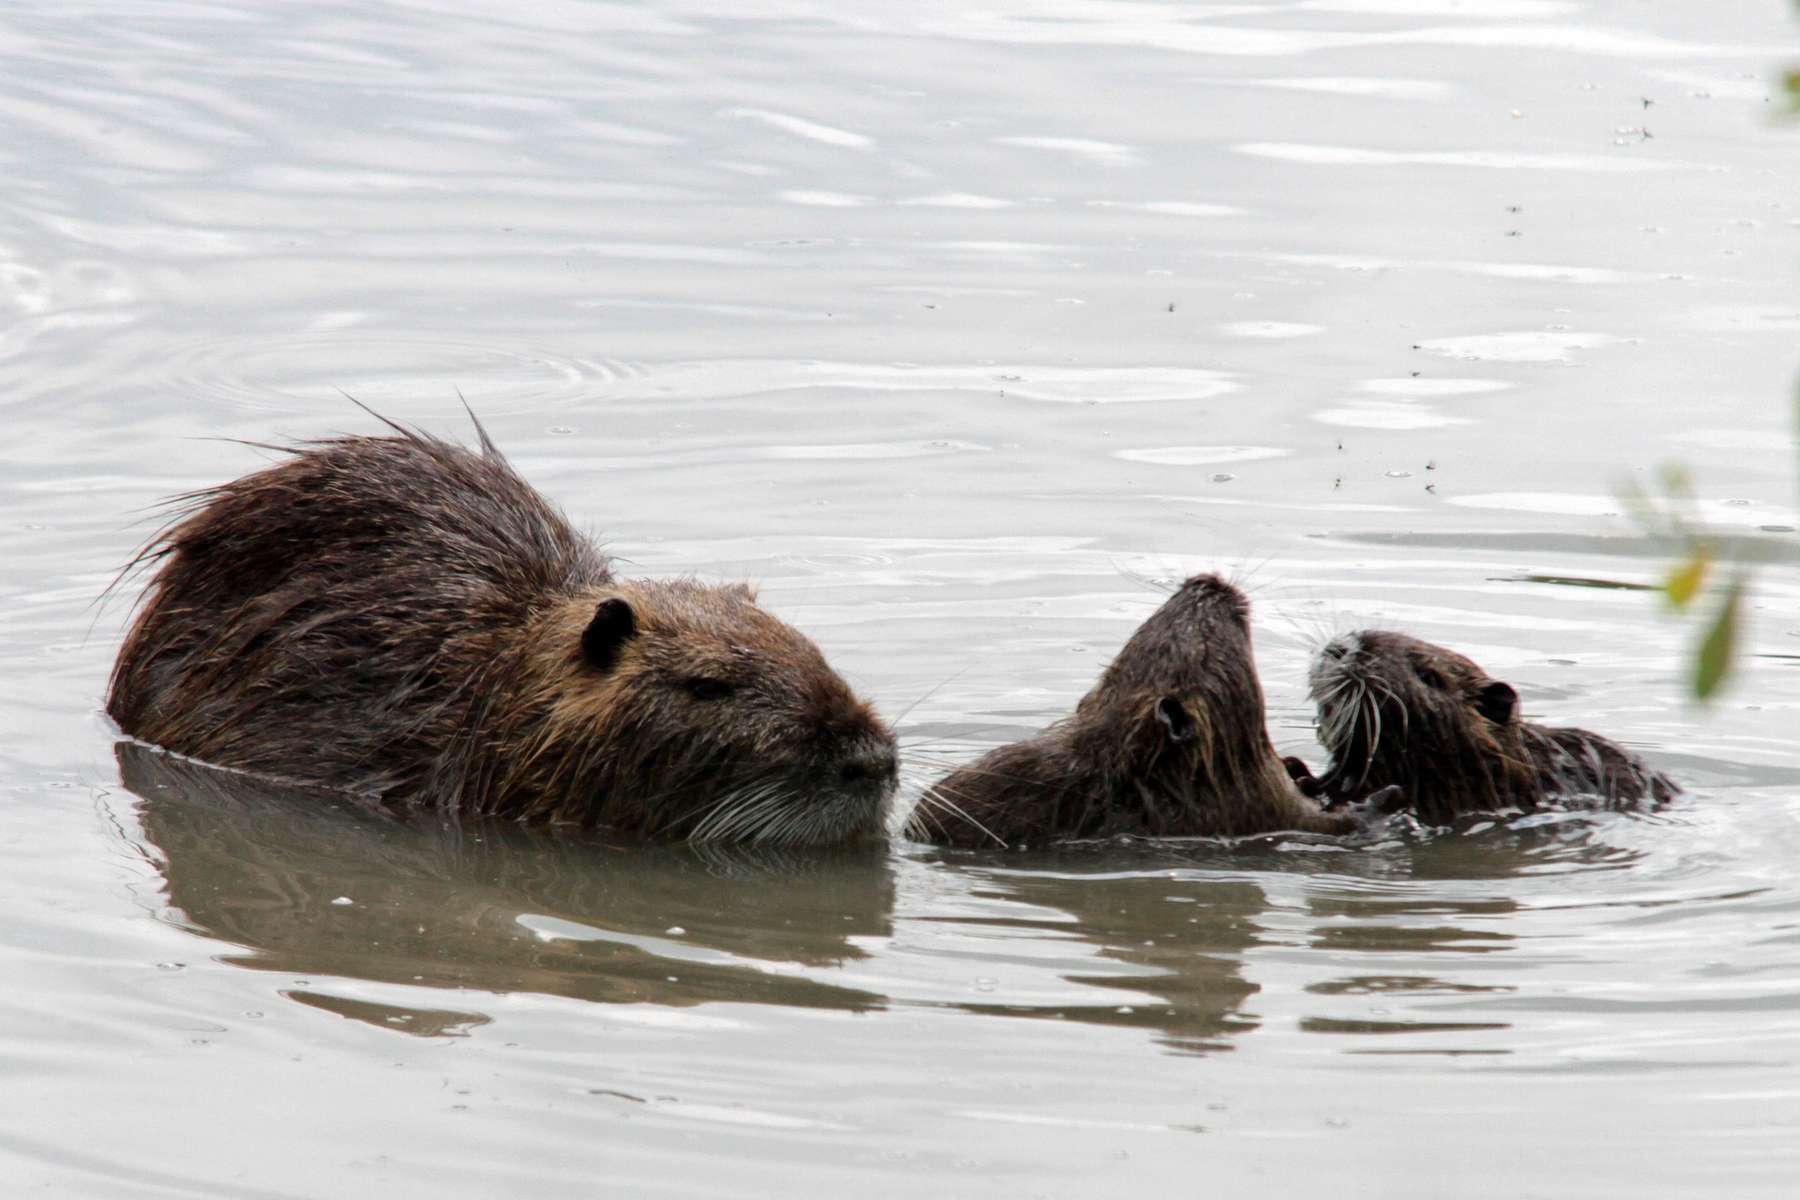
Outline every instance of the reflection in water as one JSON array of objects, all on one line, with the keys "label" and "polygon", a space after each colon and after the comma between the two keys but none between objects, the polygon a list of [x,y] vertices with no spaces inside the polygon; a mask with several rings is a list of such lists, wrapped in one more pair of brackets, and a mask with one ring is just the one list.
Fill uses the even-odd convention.
[{"label": "reflection in water", "polygon": [[[147,854],[159,865],[175,920],[201,934],[244,947],[225,961],[298,976],[333,975],[386,983],[497,992],[525,991],[602,1002],[686,1006],[717,1000],[864,1011],[884,1007],[884,997],[812,978],[866,954],[858,940],[889,935],[894,886],[882,852],[814,853],[791,859],[764,850],[610,842],[596,837],[442,818],[404,820],[365,808],[343,795],[297,789],[184,761],[127,741],[115,747],[124,783],[137,797]],[[488,1019],[480,1013],[404,1007],[324,995],[315,989],[289,994],[297,1000],[388,1028],[427,1034],[463,1031]]]},{"label": "reflection in water", "polygon": [[[1075,925],[1047,924],[1043,928],[1074,931],[1107,958],[1134,969],[1128,972],[1081,970],[1066,975],[1069,982],[1123,992],[1114,1005],[1094,1002],[1035,1008],[1029,1014],[1104,1024],[1143,1027],[1159,1031],[1161,1043],[1175,1050],[1197,1053],[1231,1048],[1233,1039],[1256,1029],[1261,1022],[1244,1007],[1260,987],[1244,977],[1242,952],[1258,941],[1256,918],[1266,908],[1261,889],[1253,883],[1173,881],[1154,875],[1075,879],[1049,874],[1018,874],[995,880],[1019,901],[1059,907],[1075,918]],[[964,1005],[970,1011],[1009,1011],[1002,1006]]]},{"label": "reflection in water", "polygon": [[[943,864],[971,882],[973,905],[929,917],[934,925],[999,933],[1014,960],[1052,968],[1066,987],[1048,996],[1036,988],[997,988],[991,998],[955,1002],[959,1010],[1155,1030],[1159,1044],[1180,1054],[1229,1050],[1250,1033],[1288,1023],[1301,1034],[1440,1036],[1426,1040],[1401,1039],[1391,1051],[1353,1040],[1342,1046],[1346,1053],[1490,1054],[1510,1052],[1487,1036],[1513,1026],[1466,1010],[1487,997],[1510,995],[1537,962],[1517,958],[1530,908],[1516,898],[1520,881],[1569,879],[1578,905],[1591,879],[1640,864],[1643,852],[1613,843],[1607,834],[1657,822],[1629,814],[1581,812],[1513,822],[1471,821],[1455,833],[1410,835],[1355,852],[1304,837],[1099,843],[1019,856],[941,852]],[[1299,980],[1269,962],[1291,963],[1300,954],[1310,966]]]}]

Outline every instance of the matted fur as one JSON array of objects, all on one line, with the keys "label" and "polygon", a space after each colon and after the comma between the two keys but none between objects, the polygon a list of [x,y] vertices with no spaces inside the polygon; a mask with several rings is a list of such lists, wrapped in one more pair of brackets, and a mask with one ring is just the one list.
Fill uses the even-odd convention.
[{"label": "matted fur", "polygon": [[[869,706],[855,696],[808,639],[757,606],[747,587],[616,579],[606,557],[519,477],[483,433],[480,454],[396,425],[397,437],[341,437],[300,446],[275,466],[182,499],[180,513],[134,562],[155,572],[114,667],[107,710],[128,734],[209,762],[413,804],[537,820],[606,825],[653,834],[798,843],[833,841],[880,832],[894,787],[894,740]],[[614,662],[584,654],[584,631],[607,600],[630,605]],[[699,699],[696,682],[726,694]]]},{"label": "matted fur", "polygon": [[1375,789],[1397,784],[1409,808],[1427,824],[1444,824],[1468,812],[1531,811],[1558,800],[1581,800],[1617,808],[1664,802],[1680,791],[1678,785],[1617,744],[1585,729],[1548,727],[1521,720],[1514,690],[1459,653],[1400,632],[1369,630],[1340,636],[1322,648],[1310,669],[1321,739],[1332,761],[1319,783],[1333,801],[1354,800]]},{"label": "matted fur", "polygon": [[1128,834],[1148,836],[1239,836],[1289,830],[1334,834],[1354,833],[1362,824],[1348,814],[1328,814],[1300,792],[1267,736],[1263,696],[1253,663],[1246,598],[1214,574],[1190,578],[1138,629],[1070,716],[1034,737],[999,748],[941,780],[926,793],[910,831],[924,840],[967,846],[1021,845]]}]

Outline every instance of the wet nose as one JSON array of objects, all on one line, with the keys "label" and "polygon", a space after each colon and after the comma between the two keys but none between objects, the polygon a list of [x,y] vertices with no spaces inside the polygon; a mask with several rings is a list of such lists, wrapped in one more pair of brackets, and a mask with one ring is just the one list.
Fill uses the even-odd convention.
[{"label": "wet nose", "polygon": [[847,784],[892,781],[897,775],[897,758],[894,747],[885,741],[870,740],[859,744],[849,755],[840,767],[840,779]]},{"label": "wet nose", "polygon": [[1183,582],[1182,587],[1198,594],[1213,592],[1229,592],[1234,590],[1229,583],[1215,573],[1204,573],[1189,577]]}]

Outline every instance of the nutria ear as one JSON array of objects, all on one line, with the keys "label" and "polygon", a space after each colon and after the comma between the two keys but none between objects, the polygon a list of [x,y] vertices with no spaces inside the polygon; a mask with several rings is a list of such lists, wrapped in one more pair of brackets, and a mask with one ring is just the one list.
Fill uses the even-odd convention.
[{"label": "nutria ear", "polygon": [[1509,685],[1500,681],[1491,681],[1483,687],[1476,698],[1476,708],[1485,718],[1498,725],[1503,725],[1512,720],[1516,710],[1517,698],[1515,690]]},{"label": "nutria ear", "polygon": [[582,634],[582,652],[589,663],[600,670],[608,670],[616,664],[622,645],[636,635],[636,619],[630,603],[617,597],[604,600],[597,605],[594,615]]},{"label": "nutria ear", "polygon": [[726,586],[725,591],[736,596],[749,603],[755,604],[758,598],[755,586],[747,582],[739,581]]},{"label": "nutria ear", "polygon": [[1164,725],[1170,742],[1181,743],[1191,739],[1195,733],[1195,723],[1191,715],[1176,696],[1164,696],[1157,702],[1156,709],[1157,719]]}]

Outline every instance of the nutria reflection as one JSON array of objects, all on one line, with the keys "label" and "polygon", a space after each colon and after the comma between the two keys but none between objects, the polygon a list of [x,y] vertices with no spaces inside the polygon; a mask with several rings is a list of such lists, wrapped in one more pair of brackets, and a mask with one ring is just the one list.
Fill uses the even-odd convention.
[{"label": "nutria reflection", "polygon": [[1035,1017],[1155,1030],[1160,1043],[1180,1053],[1206,1053],[1232,1049],[1239,1037],[1258,1029],[1262,1019],[1252,999],[1261,987],[1244,976],[1244,952],[1262,941],[1262,916],[1268,906],[1262,886],[1249,880],[1199,878],[1189,869],[1196,860],[1213,867],[1283,857],[1272,853],[1249,855],[1240,848],[1209,847],[1189,855],[1162,847],[1114,847],[1101,854],[1047,850],[1032,859],[1032,870],[988,869],[964,861],[957,864],[976,879],[976,897],[1007,902],[994,916],[949,918],[952,925],[1014,931],[1039,939],[1030,959],[1042,962],[1045,944],[1066,939],[1070,948],[1053,956],[1056,963],[1080,962],[1062,976],[1080,990],[1068,1002],[1024,1003],[999,987],[991,1001],[976,999],[956,1005],[966,1011],[1018,1017]]},{"label": "nutria reflection", "polygon": [[715,1000],[858,1010],[880,1008],[884,996],[829,982],[830,968],[865,957],[856,939],[889,934],[893,896],[892,873],[880,848],[787,854],[773,849],[610,842],[594,835],[531,829],[512,822],[394,816],[338,794],[305,791],[177,758],[123,741],[115,749],[124,784],[136,795],[146,851],[162,872],[172,919],[198,933],[243,947],[224,956],[238,965],[302,976],[335,975],[414,986],[536,992],[588,1000],[685,1006]]}]

